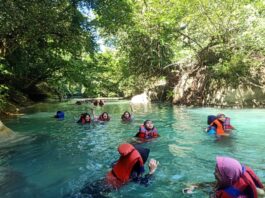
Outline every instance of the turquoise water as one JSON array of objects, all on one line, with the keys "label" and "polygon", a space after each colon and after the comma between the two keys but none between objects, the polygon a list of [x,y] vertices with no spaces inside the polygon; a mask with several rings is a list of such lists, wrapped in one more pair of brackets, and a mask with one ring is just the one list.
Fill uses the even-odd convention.
[{"label": "turquoise water", "polygon": [[[129,110],[128,101],[107,103],[103,108],[98,107],[96,113],[98,114],[102,111],[108,111],[112,118],[110,122],[102,125],[98,124],[90,126],[76,124],[75,120],[79,114],[87,109],[86,105],[77,106],[71,103],[57,104],[41,104],[27,110],[27,114],[15,119],[4,120],[4,123],[18,133],[36,138],[32,141],[7,148],[0,148],[0,198],[29,198],[33,197],[50,198],[58,198],[78,190],[86,183],[95,181],[103,177],[108,172],[111,163],[118,158],[117,146],[121,143],[132,141],[140,125],[146,119],[152,119],[162,137],[142,145],[151,149],[149,159],[154,158],[160,162],[151,185],[147,187],[132,183],[124,186],[121,190],[109,193],[109,197],[189,197],[182,194],[182,189],[191,184],[214,181],[215,155],[222,155],[231,156],[252,167],[261,179],[265,182],[265,109],[239,109],[189,108],[155,104],[135,107],[135,121],[125,124],[120,121],[120,116],[125,110]],[[237,129],[231,137],[217,141],[212,137],[205,134],[203,130],[206,126],[207,115],[220,113],[219,111],[231,117],[231,123]],[[62,121],[51,118],[58,109],[66,112],[66,118]],[[192,197],[207,197],[207,189],[195,191]]]}]

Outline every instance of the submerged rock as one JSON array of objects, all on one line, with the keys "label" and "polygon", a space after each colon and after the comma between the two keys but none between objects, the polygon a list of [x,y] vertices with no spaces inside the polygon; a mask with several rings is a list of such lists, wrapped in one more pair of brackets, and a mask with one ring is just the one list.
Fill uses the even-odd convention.
[{"label": "submerged rock", "polygon": [[0,148],[9,147],[15,146],[21,144],[25,144],[32,141],[36,139],[36,137],[34,136],[29,136],[18,134],[13,131],[9,128],[7,127],[0,121]]}]

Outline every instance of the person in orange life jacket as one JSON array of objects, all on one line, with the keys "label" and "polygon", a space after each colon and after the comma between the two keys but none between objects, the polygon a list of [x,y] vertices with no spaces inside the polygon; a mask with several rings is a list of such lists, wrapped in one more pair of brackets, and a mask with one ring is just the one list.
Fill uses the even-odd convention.
[{"label": "person in orange life jacket", "polygon": [[91,124],[92,121],[91,118],[90,114],[86,113],[82,113],[79,120],[78,119],[77,123],[87,124]]},{"label": "person in orange life jacket", "polygon": [[224,129],[223,124],[225,120],[225,115],[223,114],[218,114],[216,119],[210,124],[210,127],[213,126],[216,128],[216,135],[219,136],[229,136],[229,134],[225,133]]},{"label": "person in orange life jacket", "polygon": [[159,164],[155,159],[151,159],[149,163],[149,173],[143,176],[144,169],[144,165],[148,158],[150,150],[142,147],[138,145],[133,146],[132,144],[121,144],[118,148],[118,152],[120,153],[120,157],[118,161],[112,166],[112,171],[108,172],[104,180],[99,180],[90,184],[86,184],[78,194],[85,195],[83,197],[104,197],[101,193],[107,193],[111,191],[119,188],[131,181],[146,186],[149,184],[151,179]]},{"label": "person in orange life jacket", "polygon": [[136,137],[144,138],[146,139],[159,137],[159,135],[156,128],[154,126],[152,122],[153,121],[147,120],[146,120],[143,125],[140,126],[139,131],[136,135]]},{"label": "person in orange life jacket", "polygon": [[264,187],[260,180],[251,168],[240,164],[237,160],[227,157],[220,157],[220,156],[216,158],[216,166],[214,174],[217,182],[216,190],[213,198],[257,198],[261,195],[264,195]]},{"label": "person in orange life jacket", "polygon": [[119,188],[130,181],[133,181],[138,183],[147,185],[149,181],[149,180],[155,171],[159,163],[155,159],[151,159],[149,163],[149,173],[147,174],[143,177],[144,169],[144,165],[148,158],[150,150],[137,145],[133,146],[132,144],[125,143],[127,144],[122,144],[118,147],[118,151],[121,155],[119,159],[110,172],[107,174],[106,179],[107,183],[115,189]]}]

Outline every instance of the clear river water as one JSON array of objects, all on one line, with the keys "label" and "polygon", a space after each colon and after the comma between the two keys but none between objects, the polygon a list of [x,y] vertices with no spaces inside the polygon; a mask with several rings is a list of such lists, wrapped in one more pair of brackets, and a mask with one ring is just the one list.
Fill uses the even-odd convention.
[{"label": "clear river water", "polygon": [[[152,120],[158,130],[160,137],[152,141],[142,144],[142,146],[151,149],[149,159],[154,158],[160,162],[151,184],[147,187],[134,183],[130,183],[119,190],[109,193],[105,197],[148,197],[152,198],[179,197],[208,197],[209,188],[196,190],[192,196],[183,194],[182,189],[192,184],[214,181],[215,156],[220,155],[231,156],[243,163],[252,167],[264,183],[265,179],[265,109],[227,109],[205,108],[192,108],[173,106],[169,104],[155,104],[134,106],[134,121],[130,123],[122,123],[120,118],[123,111],[130,110],[128,101],[108,102],[105,106],[96,108],[96,115],[106,110],[111,116],[111,121],[104,124],[81,125],[76,123],[80,113],[88,111],[88,104],[76,105],[72,101],[64,103],[54,104],[49,103],[39,104],[27,109],[24,116],[2,120],[7,126],[19,134],[28,136],[30,141],[19,143],[6,147],[0,147],[0,198],[59,198],[76,191],[80,190],[85,183],[93,182],[104,177],[110,169],[110,164],[119,158],[117,150],[119,144],[133,141],[140,124],[147,119]],[[231,123],[236,129],[230,137],[218,141],[213,137],[206,134],[203,129],[207,127],[207,116],[211,114],[217,114],[221,112],[231,118]],[[61,121],[52,118],[58,109],[65,112],[65,119]]]}]

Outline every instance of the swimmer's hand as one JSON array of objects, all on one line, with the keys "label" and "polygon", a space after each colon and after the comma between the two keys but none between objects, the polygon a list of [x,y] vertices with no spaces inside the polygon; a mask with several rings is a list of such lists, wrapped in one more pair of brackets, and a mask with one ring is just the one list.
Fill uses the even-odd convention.
[{"label": "swimmer's hand", "polygon": [[148,166],[149,166],[149,174],[153,174],[154,173],[156,169],[159,164],[159,162],[154,159],[151,159]]},{"label": "swimmer's hand", "polygon": [[193,194],[193,191],[197,188],[199,187],[195,185],[193,185],[188,188],[186,188],[182,190],[183,194]]}]

